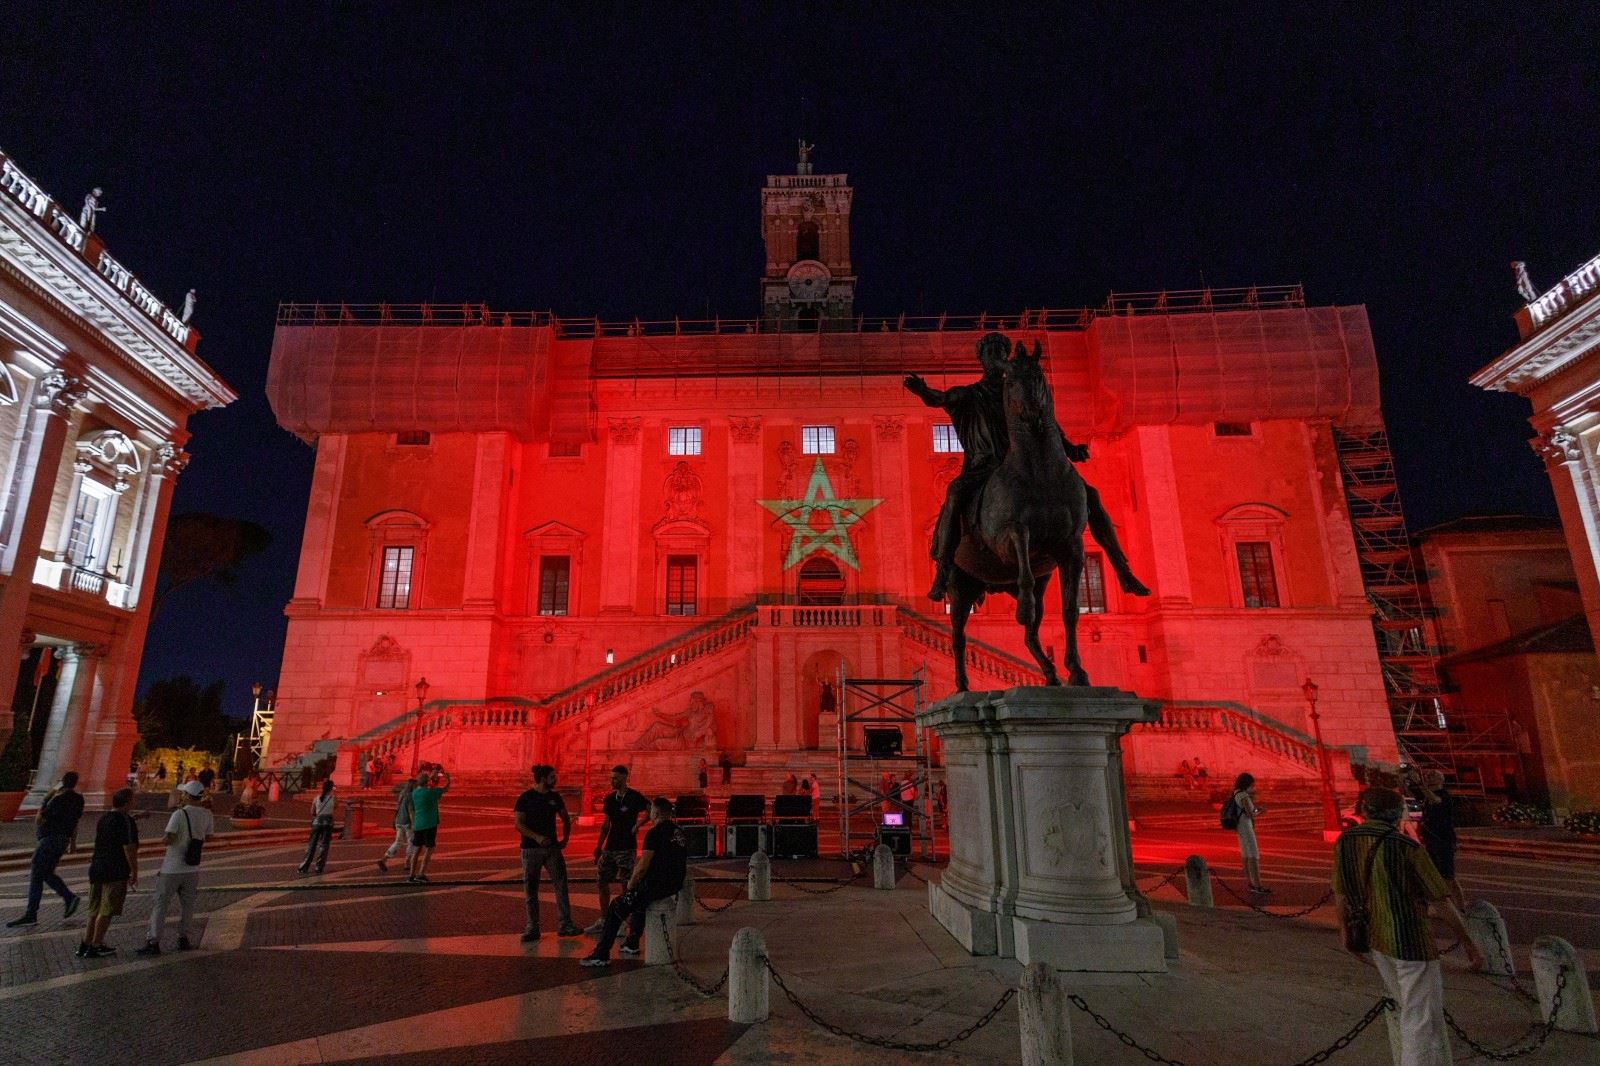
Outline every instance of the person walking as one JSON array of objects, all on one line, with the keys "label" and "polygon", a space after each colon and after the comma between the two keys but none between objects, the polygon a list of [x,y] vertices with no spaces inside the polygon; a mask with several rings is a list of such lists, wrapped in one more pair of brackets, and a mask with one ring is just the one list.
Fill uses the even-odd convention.
[{"label": "person walking", "polygon": [[412,824],[411,792],[415,784],[414,780],[408,779],[401,783],[397,791],[395,816],[394,820],[395,838],[384,854],[376,863],[381,872],[388,872],[388,861],[404,850],[408,868],[414,851],[411,834]]},{"label": "person walking", "polygon": [[[412,840],[414,850],[407,862],[407,880],[411,883],[428,883],[426,871],[436,844],[438,826],[440,821],[439,806],[442,796],[450,788],[450,775],[441,770],[435,775],[431,768],[421,772],[411,792]],[[443,784],[436,784],[441,778]]]},{"label": "person walking", "polygon": [[190,950],[194,947],[188,936],[198,892],[201,846],[215,832],[212,813],[198,804],[205,790],[198,781],[187,781],[179,788],[183,805],[170,816],[164,834],[166,849],[157,879],[156,897],[145,945],[135,952],[145,957],[161,955],[160,936],[174,897],[180,901],[178,950]]},{"label": "person walking", "polygon": [[1449,1066],[1452,1060],[1444,1009],[1442,974],[1428,919],[1429,913],[1449,926],[1465,949],[1471,971],[1482,970],[1484,960],[1450,898],[1450,888],[1422,847],[1399,831],[1406,807],[1401,794],[1385,788],[1366,788],[1357,802],[1364,822],[1343,831],[1335,843],[1331,884],[1346,950],[1376,967],[1389,996],[1398,1004],[1400,1050],[1396,1066]]},{"label": "person walking", "polygon": [[75,790],[80,776],[74,770],[64,774],[58,786],[47,795],[35,817],[36,845],[32,858],[26,908],[22,915],[6,924],[9,928],[36,924],[44,887],[48,886],[62,898],[65,910],[62,918],[70,918],[79,907],[80,900],[57,874],[56,870],[62,856],[76,849],[77,826],[84,809],[83,796]]},{"label": "person walking", "polygon": [[105,944],[105,935],[113,919],[122,913],[127,891],[138,884],[138,855],[139,837],[137,823],[129,812],[134,793],[130,787],[114,792],[111,810],[101,816],[96,825],[94,847],[89,868],[90,892],[88,906],[88,922],[85,938],[76,952],[79,958],[97,958],[115,955],[116,951]]},{"label": "person walking", "polygon": [[[1259,894],[1269,894],[1271,890],[1262,884],[1259,865],[1259,848],[1255,831],[1255,818],[1267,809],[1257,804],[1254,797],[1254,777],[1248,773],[1241,773],[1236,780],[1229,802],[1233,809],[1234,825],[1249,890]],[[1225,825],[1229,811],[1223,811]]]},{"label": "person walking", "polygon": [[649,804],[643,795],[628,786],[629,768],[623,765],[613,766],[610,782],[612,791],[606,795],[603,806],[604,815],[595,851],[597,890],[601,918],[584,931],[597,936],[603,927],[610,902],[610,883],[626,884],[631,879],[637,846],[637,827],[640,819],[648,814]]},{"label": "person walking", "polygon": [[703,757],[699,760],[698,769],[698,786],[701,791],[705,791],[709,785],[709,768],[707,760]]},{"label": "person walking", "polygon": [[1445,788],[1443,772],[1430,770],[1423,773],[1416,785],[1415,792],[1422,805],[1420,824],[1420,839],[1435,867],[1451,888],[1451,900],[1457,908],[1464,911],[1466,905],[1463,892],[1457,879],[1456,867],[1457,834],[1454,819],[1453,799]]},{"label": "person walking", "polygon": [[303,875],[309,872],[315,853],[316,873],[321,874],[324,870],[333,833],[336,804],[334,794],[334,782],[331,777],[324,780],[319,795],[312,801],[311,828],[304,859],[297,869],[298,873]]},{"label": "person walking", "polygon": [[[582,932],[572,920],[563,850],[570,836],[571,820],[561,795],[555,790],[556,772],[552,765],[538,764],[531,767],[534,786],[521,794],[514,804],[514,824],[519,835],[521,861],[523,870],[527,923],[521,938],[522,943],[534,942],[540,938],[539,887],[542,871],[548,868],[557,907],[559,936],[577,936]],[[556,822],[561,822],[558,833]]]},{"label": "person walking", "polygon": [[638,955],[647,909],[651,903],[674,896],[684,885],[687,863],[687,847],[683,832],[672,819],[672,803],[664,797],[658,797],[650,803],[651,828],[645,836],[642,852],[624,891],[607,910],[597,942],[591,954],[580,960],[581,965],[588,967],[609,966],[611,948],[624,920],[630,920],[629,935],[620,949],[622,955]]}]

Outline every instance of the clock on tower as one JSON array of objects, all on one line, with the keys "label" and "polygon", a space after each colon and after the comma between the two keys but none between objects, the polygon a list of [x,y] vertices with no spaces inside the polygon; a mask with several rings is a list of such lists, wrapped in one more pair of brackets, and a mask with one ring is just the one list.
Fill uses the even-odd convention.
[{"label": "clock on tower", "polygon": [[815,147],[801,142],[805,149],[795,174],[769,175],[762,191],[762,229],[767,262],[761,281],[761,313],[764,329],[822,329],[853,322],[854,277],[849,253],[849,220],[853,193],[845,174],[813,174],[809,156]]}]

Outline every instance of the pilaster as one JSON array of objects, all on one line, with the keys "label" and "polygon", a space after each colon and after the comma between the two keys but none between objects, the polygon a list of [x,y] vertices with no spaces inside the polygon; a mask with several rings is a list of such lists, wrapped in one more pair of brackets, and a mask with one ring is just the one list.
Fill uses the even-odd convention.
[{"label": "pilaster", "polygon": [[609,418],[609,439],[606,453],[604,535],[602,539],[603,562],[600,610],[612,612],[635,612],[638,604],[637,590],[639,564],[641,463],[640,418]]},{"label": "pilaster", "polygon": [[761,555],[767,538],[761,536],[765,512],[755,503],[761,496],[762,451],[762,420],[760,416],[729,418],[729,454],[727,484],[727,544],[744,546],[739,550],[727,554],[729,599],[737,602],[753,595],[760,589]]},{"label": "pilaster", "polygon": [[293,600],[321,606],[325,598],[333,552],[336,526],[348,441],[347,436],[324,434],[318,438],[313,476],[308,503]]},{"label": "pilaster", "polygon": [[1164,426],[1140,426],[1135,428],[1145,493],[1143,502],[1151,537],[1155,569],[1157,601],[1161,606],[1192,607],[1192,592],[1177,481],[1171,450],[1169,428]]},{"label": "pilaster", "polygon": [[492,609],[497,599],[499,550],[504,519],[507,488],[508,436],[504,433],[478,434],[471,516],[468,532],[466,571],[463,592],[463,608]]}]

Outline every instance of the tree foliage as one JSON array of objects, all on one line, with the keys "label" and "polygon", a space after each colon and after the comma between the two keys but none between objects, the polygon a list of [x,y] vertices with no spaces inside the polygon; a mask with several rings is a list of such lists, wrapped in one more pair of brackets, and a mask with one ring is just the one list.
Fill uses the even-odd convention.
[{"label": "tree foliage", "polygon": [[199,581],[212,580],[226,587],[238,583],[241,568],[249,559],[265,550],[272,543],[272,536],[266,528],[252,521],[213,514],[197,512],[177,515],[169,519],[152,609],[153,616],[174,591]]},{"label": "tree foliage", "polygon": [[223,710],[223,682],[217,681],[202,687],[189,677],[180,676],[155,682],[135,704],[133,712],[141,737],[148,748],[168,747],[197,749],[210,752],[221,752],[233,727]]}]

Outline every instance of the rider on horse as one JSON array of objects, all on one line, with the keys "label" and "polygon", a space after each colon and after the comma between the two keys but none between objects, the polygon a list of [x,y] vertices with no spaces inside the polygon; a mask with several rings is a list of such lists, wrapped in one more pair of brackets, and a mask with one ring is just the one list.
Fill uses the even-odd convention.
[{"label": "rider on horse", "polygon": [[[938,569],[928,598],[936,601],[944,599],[961,536],[963,520],[969,506],[990,475],[1004,461],[1009,441],[1003,404],[1003,380],[1011,349],[1009,340],[1000,332],[987,333],[977,344],[977,357],[984,375],[973,384],[941,390],[930,388],[919,375],[907,375],[903,384],[928,406],[942,408],[949,416],[964,450],[961,473],[949,484],[930,550]],[[1142,597],[1150,592],[1133,574],[1096,490],[1085,483],[1089,526],[1095,540],[1105,552],[1125,592]],[[1070,462],[1081,462],[1089,458],[1088,446],[1072,443],[1062,431],[1062,441]]]}]

